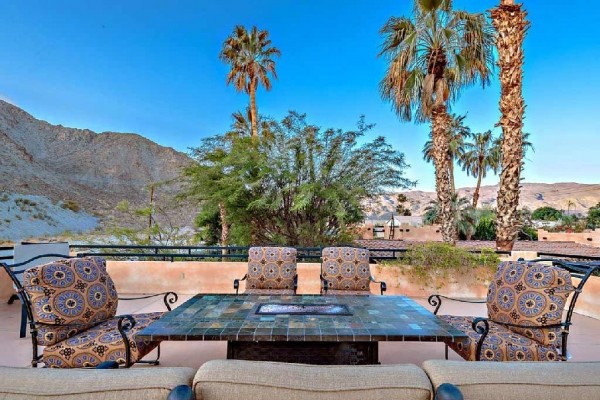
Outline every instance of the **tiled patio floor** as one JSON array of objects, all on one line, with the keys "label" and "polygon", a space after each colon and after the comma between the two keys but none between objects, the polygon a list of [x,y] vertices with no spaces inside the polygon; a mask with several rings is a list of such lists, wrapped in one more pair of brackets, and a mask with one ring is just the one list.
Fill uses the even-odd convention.
[{"label": "tiled patio floor", "polygon": [[[20,304],[16,302],[9,306],[4,298],[0,306],[0,365],[9,366],[28,366],[31,358],[31,341],[29,336],[23,339],[18,338],[18,331],[20,320]],[[161,366],[186,366],[196,368],[208,360],[226,358],[226,342],[163,342],[161,349]],[[573,324],[569,338],[569,349],[572,356],[571,361],[600,361],[600,320],[595,319],[575,314],[573,318]],[[379,346],[379,359],[382,364],[405,363],[411,363],[421,365],[423,361],[430,359],[442,359],[444,355],[444,345],[440,343],[396,342],[381,342]],[[161,300],[146,299],[119,303],[118,314],[156,311],[161,311],[165,309]],[[440,313],[458,315],[485,315],[485,304],[472,305],[461,303],[445,303]],[[450,359],[457,360],[462,359],[450,350]],[[425,299],[415,299],[429,309]],[[180,296],[180,305],[191,296]]]}]

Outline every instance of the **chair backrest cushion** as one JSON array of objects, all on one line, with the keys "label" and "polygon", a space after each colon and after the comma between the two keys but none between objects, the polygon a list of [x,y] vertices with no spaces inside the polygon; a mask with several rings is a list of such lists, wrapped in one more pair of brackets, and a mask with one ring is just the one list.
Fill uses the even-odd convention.
[{"label": "chair backrest cushion", "polygon": [[297,252],[296,248],[280,247],[250,247],[248,255],[248,274],[246,288],[251,289],[294,289],[294,278],[297,273],[297,268],[296,264]]},{"label": "chair backrest cushion", "polygon": [[[543,326],[561,323],[564,307],[568,297],[574,290],[570,274],[562,268],[537,263],[515,262],[502,262],[499,266],[488,291],[487,302],[488,314],[490,318],[496,321],[521,325]],[[521,334],[544,345],[553,345],[557,346],[560,342],[560,328],[528,329],[507,326],[513,332]]]},{"label": "chair backrest cushion", "polygon": [[43,335],[40,345],[51,345],[64,338],[66,330],[69,337],[115,316],[118,303],[117,293],[113,282],[106,270],[106,263],[104,259],[99,257],[84,257],[58,260],[47,264],[28,269],[24,274],[24,287],[31,301],[34,320],[40,324],[44,324],[40,331]]},{"label": "chair backrest cushion", "polygon": [[367,249],[348,247],[327,247],[322,250],[322,261],[321,274],[326,281],[329,289],[338,290],[366,291],[370,291],[370,276],[371,276],[369,263],[370,255]]}]

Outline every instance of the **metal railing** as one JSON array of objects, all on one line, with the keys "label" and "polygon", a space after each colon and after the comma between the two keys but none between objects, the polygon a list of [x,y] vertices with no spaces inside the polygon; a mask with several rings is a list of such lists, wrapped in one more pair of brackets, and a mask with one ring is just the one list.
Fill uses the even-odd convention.
[{"label": "metal railing", "polygon": [[[193,260],[216,261],[230,260],[241,261],[247,260],[249,246],[177,246],[155,245],[126,245],[92,244],[70,244],[70,250],[80,256],[99,256],[116,259],[143,260],[182,261]],[[377,262],[389,260],[395,260],[401,257],[408,249],[404,248],[389,249],[379,248],[369,248],[371,262]],[[323,247],[296,247],[298,253],[297,257],[298,261],[316,261],[320,260]],[[12,260],[12,255],[7,256],[0,256],[0,260]],[[0,250],[8,250],[12,251],[12,247],[1,247]],[[496,254],[510,254],[510,252],[496,251]],[[473,249],[471,253],[481,253],[482,250]]]}]

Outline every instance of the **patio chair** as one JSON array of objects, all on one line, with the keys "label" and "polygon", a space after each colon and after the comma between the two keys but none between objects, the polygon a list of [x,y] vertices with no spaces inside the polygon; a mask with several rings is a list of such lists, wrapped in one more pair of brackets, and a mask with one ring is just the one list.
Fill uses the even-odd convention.
[{"label": "patio chair", "polygon": [[[162,312],[116,316],[116,311],[119,300],[131,300],[162,296],[168,311],[177,300],[177,294],[170,292],[139,297],[119,298],[112,280],[106,270],[106,261],[101,257],[62,258],[61,259],[25,270],[19,270],[20,264],[0,264],[8,274],[17,288],[19,296],[25,305],[31,333],[33,351],[32,366],[42,363],[47,367],[67,368],[86,367],[94,367],[105,361],[115,361],[128,367],[137,362],[149,363],[157,365],[160,354],[160,346],[156,359],[151,361],[141,361],[143,357],[159,345],[159,342],[144,341],[136,339],[136,333],[161,317]],[[39,354],[38,346],[44,346],[43,353]],[[33,258],[46,257],[50,255],[43,255]]]},{"label": "patio chair", "polygon": [[[429,297],[428,302],[435,307],[434,314],[438,312],[443,298],[472,303],[487,303],[488,318],[462,316],[440,315],[439,317],[467,334],[469,338],[446,342],[446,360],[448,356],[447,348],[451,348],[467,361],[566,361],[568,357],[567,340],[575,304],[589,276],[600,268],[600,264],[575,263],[558,260],[540,260],[531,262],[519,261],[501,262],[489,287],[486,301],[472,301],[453,299],[436,294]],[[576,289],[572,283],[572,276],[581,279]],[[541,261],[550,261],[552,265],[542,264]],[[571,301],[567,301],[572,293]]]},{"label": "patio chair", "polygon": [[387,288],[385,282],[375,280],[370,271],[370,255],[369,250],[361,248],[345,247],[327,247],[322,249],[321,280],[321,294],[325,294],[342,295],[346,294],[363,295],[370,295],[370,282],[378,283],[380,286],[380,292],[382,296]]},{"label": "patio chair", "polygon": [[246,280],[245,294],[295,295],[297,290],[297,268],[296,263],[297,249],[288,247],[250,247],[248,254],[248,271],[243,278],[234,280],[234,288],[238,295],[240,281]]},{"label": "patio chair", "polygon": [[[25,270],[31,267],[37,266],[69,256],[69,242],[22,242],[14,245],[13,250],[13,264],[20,264],[19,270]],[[26,305],[21,300],[22,313],[21,312],[20,338],[26,337],[27,316]],[[8,304],[12,304],[15,300],[20,299],[19,294],[13,294],[9,299]],[[36,257],[45,254],[51,254],[56,255],[49,257]],[[17,274],[16,277],[22,277],[22,274]],[[33,259],[35,261],[28,261]]]}]

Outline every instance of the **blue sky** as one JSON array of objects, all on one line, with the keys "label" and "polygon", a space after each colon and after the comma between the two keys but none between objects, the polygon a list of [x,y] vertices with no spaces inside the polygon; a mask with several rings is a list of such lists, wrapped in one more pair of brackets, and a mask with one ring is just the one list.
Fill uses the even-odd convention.
[{"label": "blue sky", "polygon": [[[417,189],[434,189],[433,167],[422,160],[421,151],[430,127],[399,121],[388,104],[379,99],[378,84],[385,71],[385,61],[376,57],[382,41],[378,31],[390,16],[410,15],[411,0],[325,0],[155,1],[112,0],[2,1],[0,7],[0,97],[51,123],[99,131],[136,132],[160,144],[184,151],[199,144],[202,137],[224,132],[230,124],[230,114],[247,106],[248,97],[225,85],[227,67],[217,59],[222,43],[237,23],[269,30],[273,44],[283,52],[277,64],[278,78],[270,92],[260,90],[256,99],[261,113],[280,119],[291,109],[307,113],[310,122],[325,127],[353,128],[360,114],[365,114],[368,122],[377,124],[372,136],[383,135],[406,156],[411,166],[406,176],[419,182]],[[555,0],[524,1],[532,24],[525,42],[526,57],[524,91],[527,106],[525,130],[530,132],[536,151],[529,154],[524,173],[525,182],[564,182],[599,183],[600,159],[598,155],[600,126],[598,93],[600,89],[598,61],[600,6],[589,0],[574,0],[566,3]],[[499,85],[497,79],[484,90],[478,87],[468,88],[453,106],[453,112],[468,113],[467,122],[474,132],[491,129],[498,120]],[[499,0],[455,0],[455,7],[480,12],[492,8]],[[474,186],[475,180],[458,172],[457,186]],[[483,183],[496,184],[499,179],[492,175]]]}]

